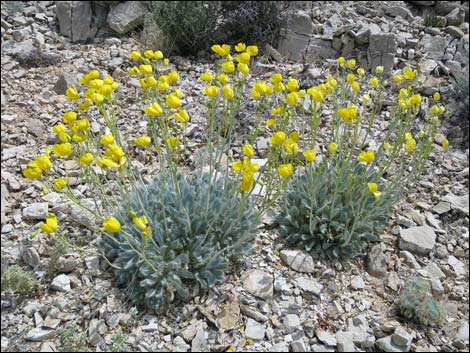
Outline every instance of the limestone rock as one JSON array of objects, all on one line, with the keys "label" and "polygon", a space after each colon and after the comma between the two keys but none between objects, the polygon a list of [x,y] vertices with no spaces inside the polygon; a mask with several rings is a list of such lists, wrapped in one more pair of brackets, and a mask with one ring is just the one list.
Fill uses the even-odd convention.
[{"label": "limestone rock", "polygon": [[280,256],[284,263],[297,272],[312,273],[314,272],[314,265],[313,258],[305,252],[297,250],[283,250],[280,252]]},{"label": "limestone rock", "polygon": [[413,253],[424,255],[428,254],[434,248],[436,237],[434,229],[426,225],[425,226],[415,227],[401,230],[400,235],[399,248],[403,250],[407,250]]},{"label": "limestone rock", "polygon": [[126,33],[139,25],[143,23],[144,18],[146,10],[142,4],[138,1],[126,1],[116,5],[111,8],[107,18],[107,22],[110,28],[120,34]]},{"label": "limestone rock", "polygon": [[272,275],[262,271],[254,269],[249,271],[244,275],[243,286],[244,289],[255,296],[259,297],[263,299],[270,299],[273,295],[273,279]]}]

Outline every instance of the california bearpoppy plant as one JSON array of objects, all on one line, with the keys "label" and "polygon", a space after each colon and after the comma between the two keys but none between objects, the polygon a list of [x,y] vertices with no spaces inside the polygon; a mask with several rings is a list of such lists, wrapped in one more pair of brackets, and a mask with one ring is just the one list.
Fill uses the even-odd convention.
[{"label": "california bearpoppy plant", "polygon": [[[394,76],[392,85],[397,91],[397,105],[387,130],[382,132],[383,141],[375,145],[367,144],[380,110],[378,106],[387,83],[380,66],[370,78],[354,59],[338,58],[339,71],[316,86],[301,89],[298,79],[277,73],[264,80],[251,82],[251,68],[259,47],[238,43],[234,48],[226,44],[214,44],[211,49],[216,58],[214,69],[200,74],[200,97],[206,108],[202,163],[188,159],[188,125],[192,119],[187,98],[179,85],[180,74],[169,67],[169,62],[160,50],[132,51],[129,75],[138,80],[138,112],[133,119],[145,122],[145,131],[138,128],[128,133],[120,128],[116,90],[120,85],[110,76],[103,77],[98,70],[91,70],[80,79],[80,84],[67,89],[66,93],[71,105],[59,124],[51,127],[57,139],[43,154],[28,163],[22,174],[27,178],[43,180],[46,189],[62,193],[88,212],[94,219],[93,230],[102,237],[98,251],[113,269],[119,284],[136,304],[155,309],[173,302],[183,300],[222,279],[226,268],[249,253],[261,216],[280,202],[280,236],[295,245],[325,253],[330,257],[345,258],[360,254],[366,241],[373,238],[377,227],[385,224],[387,211],[421,172],[432,148],[433,138],[445,109],[439,102],[440,96],[434,96],[424,125],[418,134],[414,129],[414,121],[426,100],[412,88],[418,74],[415,69],[407,68]],[[81,179],[92,191],[93,208],[78,198],[67,175],[60,171],[59,163],[73,159],[81,169]],[[245,133],[238,129],[238,113],[247,99],[254,107],[250,128]],[[51,213],[39,227],[43,232],[63,237],[59,217]],[[155,166],[156,175],[143,177],[137,160],[141,157]],[[268,141],[265,159],[260,158],[256,143],[261,136]],[[105,123],[97,128],[90,128],[99,121]],[[194,169],[190,174],[185,167],[189,164]],[[448,141],[444,140],[443,147],[448,148]],[[234,141],[242,141],[235,148]]]}]

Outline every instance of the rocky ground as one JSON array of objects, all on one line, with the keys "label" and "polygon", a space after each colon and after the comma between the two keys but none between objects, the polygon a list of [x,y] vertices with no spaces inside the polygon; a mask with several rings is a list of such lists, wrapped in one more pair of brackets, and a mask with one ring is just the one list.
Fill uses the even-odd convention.
[{"label": "rocky ground", "polygon": [[[116,351],[127,349],[133,351],[308,351],[468,351],[469,252],[468,151],[454,145],[444,153],[439,145],[449,131],[441,131],[425,174],[416,187],[395,209],[393,216],[378,242],[370,245],[367,257],[354,259],[346,266],[316,258],[276,242],[276,225],[269,215],[264,220],[252,254],[242,269],[228,274],[225,281],[183,306],[172,306],[165,314],[141,313],[130,305],[115,286],[110,272],[104,271],[97,256],[70,252],[54,258],[57,249],[45,235],[29,239],[48,211],[61,212],[64,220],[71,218],[87,223],[88,219],[79,209],[67,207],[61,195],[53,192],[43,196],[41,182],[24,180],[20,170],[53,139],[51,129],[71,106],[63,93],[82,74],[94,68],[111,75],[121,84],[119,96],[123,111],[121,127],[126,130],[136,129],[135,115],[139,108],[130,105],[139,82],[130,80],[126,70],[130,65],[129,52],[140,45],[130,36],[93,39],[92,44],[74,44],[58,33],[54,1],[28,2],[16,13],[2,3],[1,110],[1,214],[2,274],[11,264],[19,263],[42,281],[37,295],[21,296],[2,290],[1,351],[56,351],[68,348],[70,342],[81,350]],[[397,38],[395,47],[365,47],[365,57],[399,67],[410,63],[427,76],[424,93],[430,94],[439,89],[444,97],[450,88],[448,73],[468,66],[468,24],[457,18],[463,13],[457,11],[443,28],[425,27],[419,9],[398,1],[389,6],[382,2],[324,2],[321,8],[308,5],[294,16],[311,19],[314,30],[322,35],[305,47],[306,55],[325,46],[320,40],[334,42],[340,54],[351,47],[349,37],[353,38],[351,53],[357,53],[373,33]],[[418,325],[400,318],[396,313],[396,300],[407,281],[417,274],[428,277],[432,284],[433,293],[446,307],[448,315],[443,327],[435,328]],[[187,94],[185,104],[193,120],[188,132],[197,148],[203,120],[202,110],[197,101],[202,85],[198,75],[211,67],[207,64],[175,57],[170,59],[181,73],[180,85]],[[283,42],[277,51],[269,47],[254,68],[256,79],[277,71],[294,74],[304,68],[301,64],[281,59],[281,55],[289,56],[289,43]],[[90,249],[96,247],[96,235],[71,221],[66,230],[72,240]],[[70,162],[64,168],[84,198],[91,192],[80,184],[78,168]],[[315,64],[308,74],[319,80],[330,62]],[[286,29],[299,36],[302,29],[290,27]],[[137,128],[145,132],[145,126],[139,123]],[[55,271],[49,272],[53,262]]]}]

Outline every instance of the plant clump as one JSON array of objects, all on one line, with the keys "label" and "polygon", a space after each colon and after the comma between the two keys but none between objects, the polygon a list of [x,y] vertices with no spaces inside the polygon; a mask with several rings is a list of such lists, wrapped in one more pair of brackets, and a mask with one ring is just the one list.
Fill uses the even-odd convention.
[{"label": "plant clump", "polygon": [[7,268],[1,279],[1,284],[2,290],[9,290],[15,293],[26,295],[34,295],[38,288],[38,282],[31,272],[26,271],[22,269],[19,265],[12,265]]},{"label": "plant clump", "polygon": [[409,282],[400,296],[398,302],[398,308],[400,315],[405,318],[427,326],[439,326],[445,319],[447,314],[445,308],[432,296],[431,287],[428,280],[420,277],[416,277]]}]

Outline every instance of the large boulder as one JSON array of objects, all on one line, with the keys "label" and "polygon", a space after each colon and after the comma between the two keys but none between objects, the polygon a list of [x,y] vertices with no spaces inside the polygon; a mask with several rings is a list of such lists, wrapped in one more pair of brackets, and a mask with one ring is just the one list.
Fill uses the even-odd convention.
[{"label": "large boulder", "polygon": [[299,10],[289,15],[287,26],[281,30],[280,37],[281,37],[278,48],[279,53],[290,60],[299,61],[304,58],[310,39],[314,32],[314,28],[313,23],[309,15],[305,11]]},{"label": "large boulder", "polygon": [[101,6],[94,6],[92,2],[84,1],[58,1],[56,4],[56,13],[59,23],[60,29],[60,33],[70,38],[72,42],[84,41],[89,40],[94,38],[97,32],[103,23],[105,18],[106,8]]},{"label": "large boulder", "polygon": [[385,72],[390,72],[393,67],[394,61],[395,56],[397,51],[397,43],[395,35],[391,33],[371,33],[369,40],[369,47],[367,53],[367,59],[369,68],[373,70],[378,66],[383,66]]},{"label": "large boulder", "polygon": [[140,1],[126,1],[115,6],[111,7],[107,18],[107,22],[110,28],[120,34],[126,33],[143,23],[146,12],[144,5],[142,5]]}]

